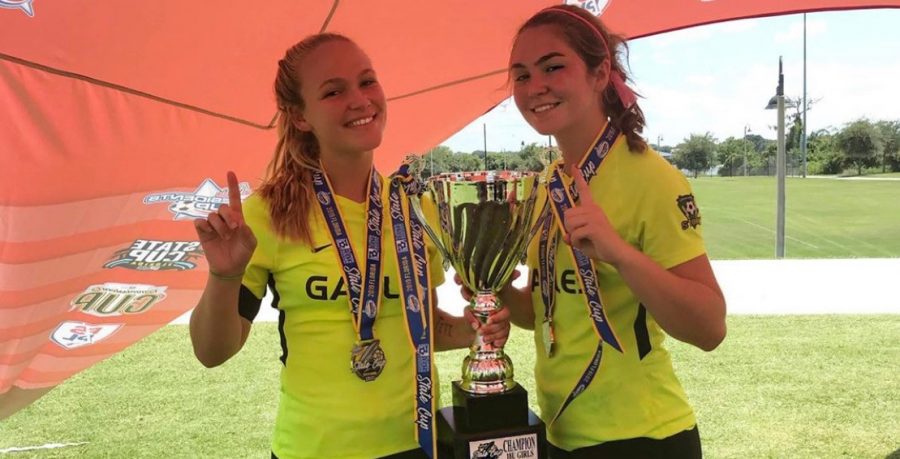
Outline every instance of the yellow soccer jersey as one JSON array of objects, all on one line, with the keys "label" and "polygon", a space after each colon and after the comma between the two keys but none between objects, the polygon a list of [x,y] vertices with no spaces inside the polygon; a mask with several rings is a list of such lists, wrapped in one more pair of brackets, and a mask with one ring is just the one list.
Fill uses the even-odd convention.
[{"label": "yellow soccer jersey", "polygon": [[[259,241],[243,280],[242,296],[249,295],[248,289],[256,298],[242,298],[242,315],[252,318],[257,312],[246,306],[263,297],[267,283],[274,292],[280,314],[279,325],[282,349],[281,394],[273,441],[273,452],[282,459],[308,457],[372,458],[419,447],[415,436],[415,360],[404,314],[391,220],[386,210],[383,222],[382,297],[374,327],[375,338],[380,339],[387,365],[376,380],[366,383],[350,371],[351,350],[357,339],[351,316],[348,296],[336,250],[316,204],[312,208],[313,247],[278,239],[271,228],[267,205],[259,195],[252,195],[243,205],[246,221]],[[365,205],[336,195],[336,199],[362,270],[365,251]],[[438,253],[428,240],[431,279],[434,286],[443,282],[443,271]],[[382,178],[385,209],[388,202],[389,183]],[[435,388],[439,387],[435,368]]]},{"label": "yellow soccer jersey", "polygon": [[[587,389],[572,402],[557,421],[548,427],[548,439],[557,447],[570,450],[613,440],[639,437],[664,438],[692,427],[696,421],[684,391],[674,373],[669,353],[663,346],[665,333],[635,297],[616,270],[608,264],[595,262],[605,313],[625,351],[620,353],[605,343],[598,373]],[[695,205],[690,187],[683,175],[655,152],[631,153],[624,136],[620,135],[590,183],[593,198],[603,210],[620,236],[667,269],[705,254],[700,227],[700,214]],[[554,355],[548,358],[544,350],[542,326],[544,312],[538,263],[539,234],[528,247],[528,262],[535,317],[535,343],[537,351],[535,374],[542,417],[549,422],[576,385],[594,354],[598,341],[575,270],[570,248],[561,238],[557,247],[555,283],[556,301],[553,319],[556,342]],[[546,199],[545,189],[539,199],[539,210]]]}]

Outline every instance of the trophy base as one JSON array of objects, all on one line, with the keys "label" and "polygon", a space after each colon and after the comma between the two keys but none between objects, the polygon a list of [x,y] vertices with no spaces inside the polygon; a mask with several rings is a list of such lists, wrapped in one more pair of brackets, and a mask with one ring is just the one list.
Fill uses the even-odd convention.
[{"label": "trophy base", "polygon": [[453,400],[454,406],[441,409],[438,415],[438,433],[442,454],[441,459],[445,458],[451,447],[453,459],[466,459],[486,457],[508,458],[539,459],[548,457],[545,424],[528,408],[527,391],[519,385],[506,393],[494,394],[471,394],[461,389],[459,381],[453,381]]}]

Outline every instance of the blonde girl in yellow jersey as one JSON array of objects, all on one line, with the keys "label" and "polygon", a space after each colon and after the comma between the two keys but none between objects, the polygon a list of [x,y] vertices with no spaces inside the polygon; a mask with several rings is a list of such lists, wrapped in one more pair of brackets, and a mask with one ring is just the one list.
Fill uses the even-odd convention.
[{"label": "blonde girl in yellow jersey", "polygon": [[[352,40],[338,34],[317,34],[290,47],[278,64],[275,91],[278,107],[279,140],[267,176],[255,194],[241,203],[236,175],[228,173],[230,202],[195,225],[210,267],[207,285],[191,318],[190,333],[196,357],[207,367],[219,366],[238,352],[245,343],[267,287],[274,293],[281,337],[281,393],[272,444],[272,456],[284,459],[320,457],[361,458],[385,457],[402,458],[434,457],[436,446],[433,417],[438,397],[432,351],[470,346],[475,336],[476,318],[457,318],[437,309],[434,287],[444,279],[438,256],[409,217],[403,181],[384,178],[373,167],[374,150],[380,145],[387,118],[386,99],[370,59]],[[502,346],[509,332],[508,312],[500,312],[480,328],[485,340]]]}]

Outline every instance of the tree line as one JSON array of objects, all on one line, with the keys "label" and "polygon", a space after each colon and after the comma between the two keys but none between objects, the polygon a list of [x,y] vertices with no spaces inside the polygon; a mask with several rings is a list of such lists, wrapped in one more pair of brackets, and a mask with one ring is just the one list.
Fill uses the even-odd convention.
[{"label": "tree line", "polygon": [[[807,173],[813,175],[830,175],[848,172],[861,175],[865,172],[900,172],[900,120],[872,121],[862,118],[839,128],[820,129],[807,134]],[[721,141],[707,134],[693,134],[675,146],[651,145],[676,166],[696,176],[703,174],[716,174],[720,176],[774,175],[777,150],[776,140],[765,138],[757,134],[748,134],[741,138],[729,137]],[[478,150],[471,152],[455,152],[447,146],[439,146],[424,154],[422,175],[426,177],[442,173],[486,170],[541,171],[547,163],[558,157],[558,149],[531,143],[514,152],[495,152]],[[792,123],[786,129],[786,157],[789,175],[800,175],[802,171],[801,139],[802,135],[802,119],[799,112],[793,115]]]},{"label": "tree line", "polygon": [[[808,175],[829,175],[851,173],[862,176],[866,172],[900,172],[900,120],[874,122],[867,119],[859,119],[839,128],[821,129],[808,133],[806,161]],[[690,172],[696,177],[700,174],[712,172],[720,176],[763,175],[774,175],[777,150],[777,140],[763,138],[753,133],[740,138],[730,137],[720,142],[709,133],[703,134],[693,134],[671,150],[671,160],[677,167]],[[788,175],[802,175],[802,121],[798,115],[785,133],[785,146]]]},{"label": "tree line", "polygon": [[423,156],[422,173],[423,177],[449,172],[459,172],[485,170],[507,170],[524,172],[528,171],[539,172],[543,170],[544,164],[556,158],[558,154],[556,149],[531,143],[514,152],[492,152],[488,151],[486,157],[484,150],[477,150],[470,153],[456,152],[444,145],[439,146],[429,151]]}]

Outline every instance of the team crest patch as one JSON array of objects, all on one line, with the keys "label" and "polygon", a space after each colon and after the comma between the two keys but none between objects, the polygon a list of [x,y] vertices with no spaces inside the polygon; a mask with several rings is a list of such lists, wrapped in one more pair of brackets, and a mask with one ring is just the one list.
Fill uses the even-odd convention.
[{"label": "team crest patch", "polygon": [[60,324],[51,335],[51,340],[58,345],[66,349],[72,349],[94,344],[107,338],[121,328],[123,324],[91,324],[83,322],[73,321],[67,321]]},{"label": "team crest patch", "polygon": [[686,231],[689,228],[695,228],[701,224],[701,218],[699,209],[696,204],[693,194],[689,194],[678,196],[677,201],[678,206],[685,218],[687,219],[681,222],[681,228]]},{"label": "team crest patch", "polygon": [[20,10],[25,14],[30,17],[34,17],[34,13],[33,0],[0,0],[0,8],[9,9],[16,9]]},{"label": "team crest patch", "polygon": [[[194,219],[206,219],[209,214],[217,211],[220,206],[229,202],[228,189],[219,186],[212,179],[206,178],[194,192],[187,192],[168,191],[150,194],[143,198],[143,203],[147,205],[162,203],[169,203],[169,210],[174,216],[173,220]],[[246,181],[239,184],[241,200],[246,199],[251,193],[250,185]]]}]

